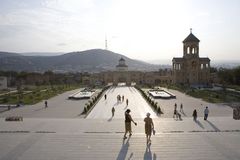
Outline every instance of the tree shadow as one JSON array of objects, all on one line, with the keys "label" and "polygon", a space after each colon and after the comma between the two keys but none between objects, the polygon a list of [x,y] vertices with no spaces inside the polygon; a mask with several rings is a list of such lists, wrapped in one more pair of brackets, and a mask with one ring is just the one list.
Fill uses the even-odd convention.
[{"label": "tree shadow", "polygon": [[128,87],[128,89],[131,91],[129,92],[133,92],[131,88],[132,87]]},{"label": "tree shadow", "polygon": [[203,130],[204,128],[204,127],[200,121],[198,120],[194,120],[195,123],[199,125],[199,128],[200,126]]},{"label": "tree shadow", "polygon": [[117,88],[116,87],[112,87],[111,91],[112,90],[111,92],[115,92],[113,91]]},{"label": "tree shadow", "polygon": [[[121,149],[117,157],[117,160],[125,160],[125,159],[128,151],[129,145],[130,136],[125,143],[125,139],[123,139],[123,141]],[[132,153],[131,153],[132,155],[134,154]]]},{"label": "tree shadow", "polygon": [[216,127],[213,123],[207,120],[206,120],[209,124],[216,132],[220,132],[220,129]]}]

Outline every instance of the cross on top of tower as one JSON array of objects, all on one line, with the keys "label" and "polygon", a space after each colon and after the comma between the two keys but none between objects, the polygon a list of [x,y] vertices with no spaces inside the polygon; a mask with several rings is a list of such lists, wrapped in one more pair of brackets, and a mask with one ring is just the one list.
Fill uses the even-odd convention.
[{"label": "cross on top of tower", "polygon": [[192,33],[192,28],[190,28],[190,33]]}]

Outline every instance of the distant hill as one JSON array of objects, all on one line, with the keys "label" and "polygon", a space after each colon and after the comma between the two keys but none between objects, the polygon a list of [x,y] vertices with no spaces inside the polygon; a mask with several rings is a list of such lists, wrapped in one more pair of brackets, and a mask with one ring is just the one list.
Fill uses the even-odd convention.
[{"label": "distant hill", "polygon": [[96,72],[110,70],[115,70],[115,66],[118,64],[118,60],[122,57],[126,60],[126,64],[129,66],[129,70],[133,70],[152,71],[160,69],[166,67],[159,65],[155,65],[141,61],[132,59],[117,53],[112,52],[107,50],[97,49],[88,50],[79,52],[72,52],[60,55],[52,56],[28,56],[16,53],[0,52],[0,69],[2,70],[25,71],[29,71],[42,72],[50,70],[57,72],[85,72],[83,71],[92,72]]}]

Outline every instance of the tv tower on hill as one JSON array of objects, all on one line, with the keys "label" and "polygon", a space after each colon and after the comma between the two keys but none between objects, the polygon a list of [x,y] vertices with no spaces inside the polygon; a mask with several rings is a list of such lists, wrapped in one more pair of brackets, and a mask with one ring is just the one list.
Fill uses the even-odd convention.
[{"label": "tv tower on hill", "polygon": [[108,50],[107,37],[105,34],[105,50]]}]

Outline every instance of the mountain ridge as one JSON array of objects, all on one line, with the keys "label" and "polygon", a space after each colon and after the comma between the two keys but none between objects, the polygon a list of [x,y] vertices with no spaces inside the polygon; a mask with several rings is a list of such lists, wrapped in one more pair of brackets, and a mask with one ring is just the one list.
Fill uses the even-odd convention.
[{"label": "mountain ridge", "polygon": [[122,57],[126,60],[126,64],[129,66],[129,70],[153,71],[155,71],[161,68],[164,68],[164,66],[152,64],[138,60],[135,60],[121,54],[112,52],[112,51],[100,49],[90,49],[90,50],[71,52],[59,55],[49,56],[38,56],[40,55],[34,56],[30,55],[30,56],[23,55],[20,53],[4,52],[0,52],[0,66],[1,70],[25,71],[38,72],[42,72],[50,70],[57,72],[98,72],[102,71],[115,70],[115,66],[118,64],[118,60]]}]

